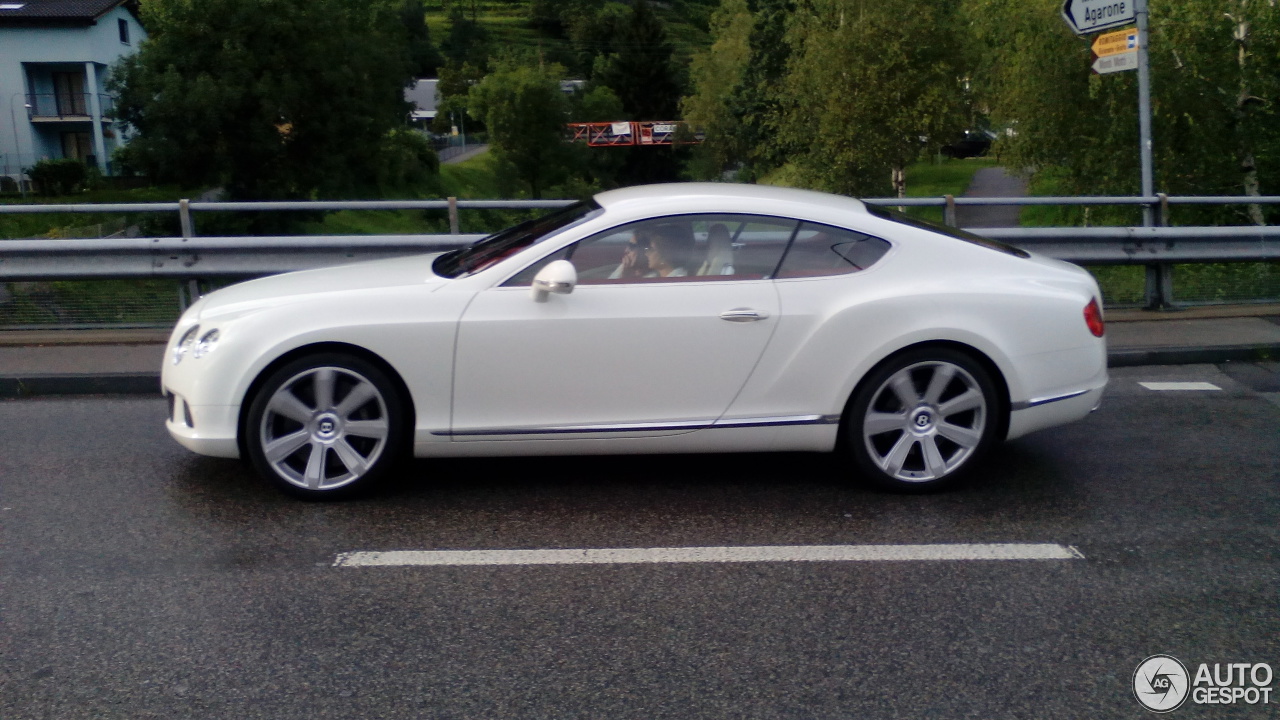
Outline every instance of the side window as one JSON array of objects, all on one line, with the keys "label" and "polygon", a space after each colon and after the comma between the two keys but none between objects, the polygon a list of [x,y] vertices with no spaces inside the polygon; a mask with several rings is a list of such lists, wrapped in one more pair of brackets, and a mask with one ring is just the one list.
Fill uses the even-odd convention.
[{"label": "side window", "polygon": [[798,224],[796,220],[737,214],[705,214],[663,217],[626,224],[590,237],[533,264],[507,281],[504,286],[528,285],[541,267],[556,259],[568,259],[575,265],[580,285],[655,282],[742,280],[763,279],[771,276]]},{"label": "side window", "polygon": [[845,229],[805,222],[801,225],[794,241],[784,257],[777,278],[817,277],[852,273],[869,267],[881,258],[890,248],[890,244],[882,239]]}]

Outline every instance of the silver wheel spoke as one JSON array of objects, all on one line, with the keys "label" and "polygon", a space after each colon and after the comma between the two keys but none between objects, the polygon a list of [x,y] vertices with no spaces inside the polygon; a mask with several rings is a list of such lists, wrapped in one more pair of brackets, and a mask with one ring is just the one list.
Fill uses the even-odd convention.
[{"label": "silver wheel spoke", "polygon": [[345,420],[350,414],[378,396],[377,390],[371,383],[363,382],[353,388],[335,409],[335,413]]},{"label": "silver wheel spoke", "polygon": [[277,414],[304,424],[310,421],[313,414],[313,409],[309,408],[287,389],[281,389],[271,399],[267,407],[268,412]]},{"label": "silver wheel spoke", "polygon": [[908,421],[906,413],[891,413],[869,412],[863,424],[864,435],[868,437],[892,431],[899,431],[907,429]]},{"label": "silver wheel spoke", "polygon": [[956,374],[956,368],[951,365],[940,365],[935,367],[927,389],[923,398],[926,403],[936,405],[944,391]]},{"label": "silver wheel spoke", "polygon": [[946,464],[938,448],[934,437],[926,437],[921,439],[921,443],[925,465],[929,473],[930,477],[935,478],[940,477],[946,473]]},{"label": "silver wheel spoke", "polygon": [[332,446],[339,458],[346,468],[348,472],[358,476],[364,474],[368,468],[368,464],[364,457],[362,456],[343,439],[339,439]]},{"label": "silver wheel spoke", "polygon": [[983,407],[985,401],[981,392],[976,389],[970,388],[964,393],[952,399],[941,405],[938,409],[941,416],[945,417],[962,412]]},{"label": "silver wheel spoke", "polygon": [[304,474],[306,485],[309,489],[319,489],[325,475],[326,465],[327,447],[319,443],[312,443],[311,451]]},{"label": "silver wheel spoke", "polygon": [[307,444],[310,438],[308,431],[303,429],[270,441],[264,448],[264,454],[270,463],[275,464],[287,458],[303,446]]},{"label": "silver wheel spoke", "polygon": [[904,434],[895,444],[888,454],[884,457],[882,463],[885,470],[891,474],[896,476],[900,473],[913,445],[917,442],[917,438],[909,434]]},{"label": "silver wheel spoke", "polygon": [[944,422],[940,422],[937,427],[937,433],[942,436],[966,449],[975,447],[979,442],[981,438],[981,432],[949,423]]},{"label": "silver wheel spoke", "polygon": [[904,409],[907,410],[919,404],[920,398],[916,391],[909,371],[905,370],[896,374],[890,379],[888,384],[898,398]]},{"label": "silver wheel spoke", "polygon": [[388,433],[388,423],[383,419],[352,421],[346,423],[344,429],[345,434],[368,438],[379,439],[386,437]]},{"label": "silver wheel spoke", "polygon": [[324,367],[318,369],[314,374],[313,380],[316,406],[319,410],[329,409],[333,407],[333,393],[335,382],[335,374],[333,368]]}]

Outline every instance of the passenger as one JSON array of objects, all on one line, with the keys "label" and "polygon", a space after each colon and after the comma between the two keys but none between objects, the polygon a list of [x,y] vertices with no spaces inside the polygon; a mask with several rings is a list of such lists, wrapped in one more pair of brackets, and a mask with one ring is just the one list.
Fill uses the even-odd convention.
[{"label": "passenger", "polygon": [[684,277],[690,275],[689,268],[694,247],[694,241],[691,235],[677,227],[660,228],[653,236],[646,251],[649,272],[643,276],[649,278],[660,277]]},{"label": "passenger", "polygon": [[645,228],[635,229],[623,252],[622,260],[618,267],[609,275],[609,279],[624,279],[646,277],[650,270],[647,258],[646,251],[650,244],[650,233]]}]

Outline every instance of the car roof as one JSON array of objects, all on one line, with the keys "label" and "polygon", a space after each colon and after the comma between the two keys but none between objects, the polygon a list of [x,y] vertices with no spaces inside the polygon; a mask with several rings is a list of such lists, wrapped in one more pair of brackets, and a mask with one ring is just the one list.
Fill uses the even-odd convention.
[{"label": "car roof", "polygon": [[771,186],[727,183],[670,183],[629,187],[603,192],[594,197],[603,208],[625,205],[650,205],[671,207],[673,202],[686,207],[704,206],[707,211],[717,208],[749,205],[755,210],[767,212],[769,208],[756,203],[775,203],[788,206],[793,210],[808,207],[817,210],[866,213],[866,206],[859,200],[845,196],[793,188]]}]

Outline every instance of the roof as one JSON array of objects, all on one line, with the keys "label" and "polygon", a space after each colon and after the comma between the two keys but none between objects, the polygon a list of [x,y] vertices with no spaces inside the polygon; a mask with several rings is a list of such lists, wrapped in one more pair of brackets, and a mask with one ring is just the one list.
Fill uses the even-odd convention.
[{"label": "roof", "polygon": [[135,0],[0,0],[0,25],[90,25],[95,23],[97,19],[121,5],[132,6]]},{"label": "roof", "polygon": [[848,212],[865,212],[865,205],[859,200],[843,196],[809,190],[773,186],[726,183],[670,183],[654,185],[626,187],[601,193],[595,196],[596,201],[605,206],[633,203],[649,203],[673,205],[686,201],[695,204],[734,204],[748,207],[755,203],[760,211],[772,204],[783,203],[795,206],[823,207]]}]

